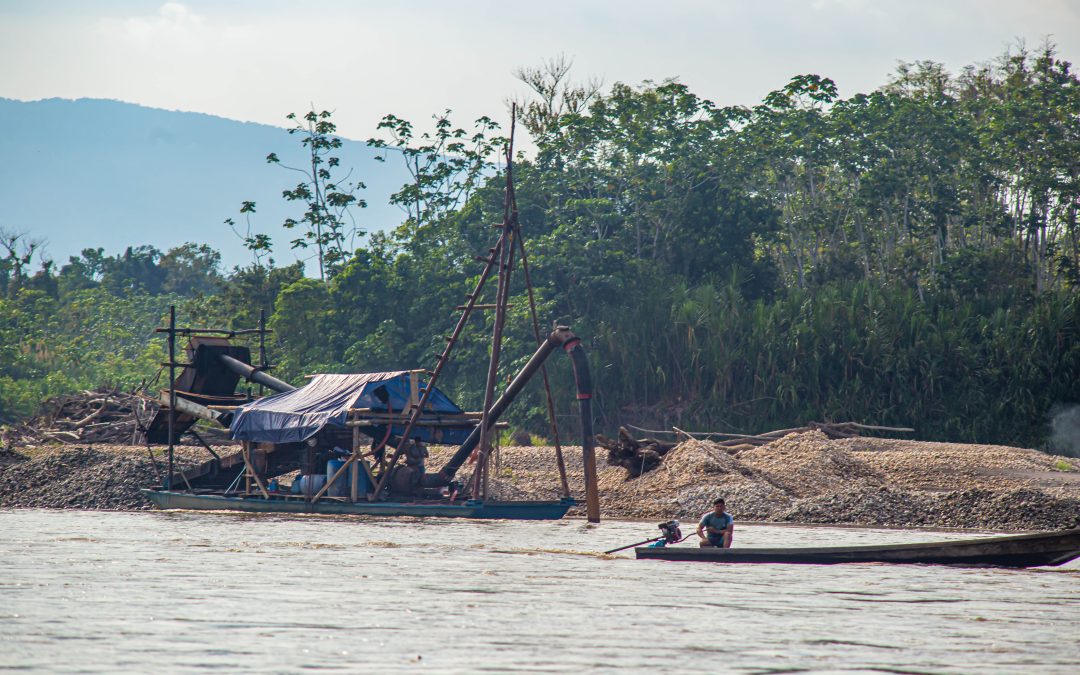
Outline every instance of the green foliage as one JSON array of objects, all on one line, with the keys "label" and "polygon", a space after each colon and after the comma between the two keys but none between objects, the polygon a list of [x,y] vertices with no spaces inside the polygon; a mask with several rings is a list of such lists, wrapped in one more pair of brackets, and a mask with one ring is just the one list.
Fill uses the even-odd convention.
[{"label": "green foliage", "polygon": [[224,223],[244,242],[244,246],[253,254],[253,265],[257,268],[263,267],[265,259],[270,268],[274,266],[274,260],[271,256],[273,248],[272,238],[269,234],[257,232],[250,216],[256,212],[256,201],[243,201],[239,213],[244,216],[245,228],[242,234],[237,228],[237,223],[231,218],[225,219]]},{"label": "green foliage", "polygon": [[179,302],[177,296],[150,296],[142,294],[113,295],[102,287],[78,290],[60,302],[39,291],[23,290],[14,298],[0,300],[0,396],[0,419],[8,420],[32,413],[44,398],[76,389],[110,384],[132,388],[154,374],[163,358],[162,346],[153,338],[153,329],[161,318],[162,302]]},{"label": "green foliage", "polygon": [[[295,125],[287,131],[291,135],[300,135],[302,145],[308,152],[309,164],[303,168],[283,165],[275,153],[270,153],[265,160],[300,174],[303,178],[294,188],[283,192],[284,200],[302,203],[306,209],[299,221],[290,217],[282,225],[288,230],[303,225],[302,235],[291,242],[293,249],[315,246],[320,280],[327,281],[348,258],[355,237],[363,234],[352,221],[351,209],[355,207],[364,208],[366,203],[354,194],[365,187],[362,182],[346,183],[351,173],[341,177],[334,176],[334,170],[339,168],[340,159],[331,153],[341,148],[342,140],[335,136],[336,126],[331,120],[333,113],[326,111],[316,112],[313,108],[299,120],[294,112],[286,116]],[[271,250],[268,238],[249,234],[245,239],[246,246],[256,254],[256,263],[259,264],[258,252]],[[240,213],[255,212],[255,202],[244,202]]]},{"label": "green foliage", "polygon": [[[840,99],[835,82],[817,75],[799,75],[752,107],[719,108],[676,81],[610,87],[568,85],[565,58],[519,74],[536,96],[520,104],[537,153],[514,164],[517,199],[542,326],[568,324],[585,339],[593,368],[598,427],[609,431],[624,422],[755,432],[820,419],[916,426],[920,438],[1038,445],[1045,442],[1050,411],[1080,401],[1080,243],[1076,207],[1080,200],[1080,81],[1049,44],[1035,53],[1019,50],[955,76],[933,62],[906,64],[879,90]],[[48,393],[105,382],[136,382],[153,375],[162,356],[151,331],[170,301],[195,323],[252,328],[263,310],[270,318],[277,375],[294,382],[316,371],[368,371],[432,366],[480,269],[473,259],[493,246],[504,211],[504,177],[494,159],[505,143],[487,117],[468,132],[437,115],[433,132],[417,133],[409,121],[387,115],[370,145],[401,156],[413,176],[392,198],[405,212],[404,224],[390,235],[375,234],[360,248],[348,243],[353,190],[333,174],[337,144],[329,113],[309,113],[291,130],[309,151],[311,165],[284,198],[304,204],[307,213],[286,225],[304,230],[293,246],[317,248],[321,281],[304,278],[301,265],[274,267],[271,238],[229,221],[254,255],[252,265],[221,274],[215,252],[192,243],[167,252],[136,246],[115,257],[90,249],[55,272],[50,264],[31,274],[34,249],[24,237],[0,237],[0,418],[23,414]],[[479,407],[493,316],[481,312],[468,324],[440,385],[464,407]],[[518,370],[536,347],[519,269],[515,276],[500,381]],[[508,419],[517,428],[550,436],[539,381],[528,386]],[[557,357],[548,364],[565,441],[574,413],[569,363]],[[494,283],[476,301],[493,302]],[[245,201],[240,212],[247,220],[256,204]]]},{"label": "green foliage", "polygon": [[[390,202],[402,207],[407,219],[397,233],[400,241],[407,242],[418,236],[421,227],[443,220],[469,199],[488,171],[493,167],[492,158],[507,143],[505,138],[488,136],[500,126],[487,116],[476,120],[471,134],[462,128],[454,128],[449,118],[451,111],[447,109],[443,114],[434,116],[435,127],[433,132],[425,132],[417,136],[411,123],[392,114],[384,116],[377,128],[389,135],[389,140],[374,138],[367,140],[368,147],[395,150],[401,155],[412,180],[390,196]],[[385,162],[385,155],[375,158]]]}]

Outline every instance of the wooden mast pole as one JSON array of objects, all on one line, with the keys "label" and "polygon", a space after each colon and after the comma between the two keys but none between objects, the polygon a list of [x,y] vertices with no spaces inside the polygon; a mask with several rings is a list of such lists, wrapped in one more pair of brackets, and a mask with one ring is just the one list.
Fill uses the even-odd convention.
[{"label": "wooden mast pole", "polygon": [[[265,373],[268,369],[268,365],[265,344],[266,326],[265,313],[265,309],[260,309],[259,330],[259,358],[260,364],[259,369]],[[260,381],[259,388],[259,393],[260,397],[264,395],[264,386]]]},{"label": "wooden mast pole", "polygon": [[489,251],[490,256],[484,260],[485,266],[472,292],[467,297],[467,302],[451,335],[447,337],[447,345],[439,356],[435,368],[429,375],[427,385],[423,389],[419,404],[410,411],[409,420],[394,452],[385,465],[377,483],[369,497],[370,502],[380,500],[383,489],[418,421],[438,378],[449,359],[450,355],[460,336],[475,305],[477,299],[493,269],[499,252],[507,245],[505,231],[494,247]]},{"label": "wooden mast pole", "polygon": [[169,314],[168,348],[169,364],[169,409],[167,418],[168,434],[168,470],[166,476],[165,486],[166,490],[172,490],[172,478],[174,471],[175,413],[176,398],[175,377],[175,346],[176,330],[175,305],[170,305]]},{"label": "wooden mast pole", "polygon": [[499,252],[499,266],[491,347],[480,426],[479,452],[473,476],[473,498],[487,498],[483,491],[486,486],[487,463],[491,450],[491,429],[489,424],[498,372],[509,291],[511,272],[516,250],[513,241],[516,234],[513,227],[513,143],[516,119],[516,104],[512,107],[510,136],[506,151],[507,172],[504,200],[504,214],[501,239],[506,242]]}]

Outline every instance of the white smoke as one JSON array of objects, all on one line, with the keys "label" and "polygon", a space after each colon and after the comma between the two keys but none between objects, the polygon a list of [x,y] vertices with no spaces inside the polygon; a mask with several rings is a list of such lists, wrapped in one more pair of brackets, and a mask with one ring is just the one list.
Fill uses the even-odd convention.
[{"label": "white smoke", "polygon": [[1080,404],[1065,408],[1061,408],[1052,414],[1051,423],[1050,448],[1052,453],[1075,457],[1080,457]]}]

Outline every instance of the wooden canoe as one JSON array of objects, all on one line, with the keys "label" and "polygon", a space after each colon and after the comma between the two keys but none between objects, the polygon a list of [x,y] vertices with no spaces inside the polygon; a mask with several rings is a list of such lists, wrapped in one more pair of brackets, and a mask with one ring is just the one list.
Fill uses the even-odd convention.
[{"label": "wooden canoe", "polygon": [[940,542],[886,545],[809,548],[705,548],[682,546],[634,548],[638,559],[727,563],[832,564],[849,563],[933,564],[940,565],[1023,567],[1059,565],[1080,557],[1080,528],[1063,531]]}]

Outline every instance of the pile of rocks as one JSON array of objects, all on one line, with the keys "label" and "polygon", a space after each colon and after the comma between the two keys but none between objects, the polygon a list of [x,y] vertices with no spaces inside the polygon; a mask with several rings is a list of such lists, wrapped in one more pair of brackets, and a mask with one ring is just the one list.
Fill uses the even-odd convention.
[{"label": "pile of rocks", "polygon": [[[730,447],[699,440],[686,441],[666,453],[654,470],[630,479],[623,467],[601,466],[598,477],[604,517],[693,520],[710,509],[716,496],[724,496],[733,515],[740,520],[778,522],[1015,530],[1057,529],[1072,526],[1080,517],[1080,461],[1017,448],[865,438],[831,439],[818,431],[790,435],[763,446],[744,449],[732,455]],[[516,489],[512,494],[543,500],[557,497],[557,480],[551,448],[502,448],[502,481]],[[564,449],[574,497],[582,498],[583,477],[580,448]]]}]

